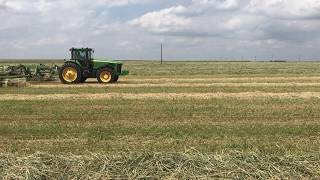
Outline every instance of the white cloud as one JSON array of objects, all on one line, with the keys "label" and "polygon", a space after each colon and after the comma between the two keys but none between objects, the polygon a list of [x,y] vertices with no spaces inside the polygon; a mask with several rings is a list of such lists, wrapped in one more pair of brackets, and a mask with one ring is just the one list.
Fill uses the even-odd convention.
[{"label": "white cloud", "polygon": [[[271,0],[267,1],[257,0],[193,0],[188,6],[175,6],[165,9],[148,13],[131,21],[130,24],[134,25],[151,32],[163,33],[173,35],[184,35],[193,37],[206,35],[209,36],[216,36],[231,37],[239,39],[245,38],[250,39],[257,38],[262,39],[271,38],[275,38],[280,41],[289,39],[294,40],[295,38],[291,33],[295,34],[298,33],[297,39],[301,40],[309,38],[302,38],[304,34],[312,32],[319,27],[319,23],[310,20],[298,21],[302,18],[316,18],[318,12],[320,17],[320,1],[316,0]],[[275,18],[287,18],[287,20],[281,20]],[[286,37],[284,32],[288,32]],[[292,38],[287,38],[288,36],[292,36]],[[283,34],[283,39],[280,34]]]},{"label": "white cloud", "polygon": [[143,4],[154,1],[152,0],[98,0],[94,1],[78,0],[35,0],[32,1],[28,0],[0,0],[0,7],[5,7],[16,11],[25,12],[29,12],[39,10],[44,11],[52,8],[56,5],[61,5],[60,8],[70,7],[70,5],[74,6],[76,8],[80,6],[86,7],[88,8],[96,6],[96,7],[101,6],[113,7],[116,6],[126,6],[132,4]]},{"label": "white cloud", "polygon": [[181,36],[181,35],[192,36],[206,36],[211,35],[215,36],[221,34],[225,31],[229,31],[234,29],[242,24],[248,24],[246,21],[251,18],[246,17],[245,19],[238,18],[227,13],[223,14],[225,12],[230,12],[231,9],[239,8],[239,2],[236,0],[193,0],[190,5],[186,6],[179,5],[157,11],[150,12],[129,22],[129,24],[140,27],[148,31],[155,33],[162,33]]},{"label": "white cloud", "polygon": [[296,19],[297,18],[320,18],[320,1],[318,0],[269,0],[265,1],[259,0],[251,0],[249,5],[247,8],[248,11],[254,13],[262,15],[266,15],[271,17],[280,18]]},{"label": "white cloud", "polygon": [[124,6],[132,4],[143,4],[154,1],[152,0],[97,0],[95,4],[106,5],[110,7],[117,6]]},{"label": "white cloud", "polygon": [[139,18],[135,19],[130,22],[131,25],[139,26],[143,28],[145,28],[153,32],[161,32],[178,31],[185,28],[186,26],[190,24],[190,19],[187,18],[180,15],[184,13],[188,10],[183,6],[175,6],[170,8],[169,8],[161,10],[162,11],[152,12],[148,13]]},{"label": "white cloud", "polygon": [[202,8],[211,8],[225,10],[231,9],[235,9],[235,8],[239,7],[239,1],[237,0],[192,0],[194,6],[198,7],[197,8],[201,7]]}]

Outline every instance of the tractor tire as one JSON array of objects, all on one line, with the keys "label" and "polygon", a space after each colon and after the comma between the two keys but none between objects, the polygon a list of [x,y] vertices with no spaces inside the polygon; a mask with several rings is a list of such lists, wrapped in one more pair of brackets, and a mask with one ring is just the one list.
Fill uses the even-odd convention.
[{"label": "tractor tire", "polygon": [[103,68],[98,71],[96,75],[97,79],[99,83],[113,83],[116,77],[116,76],[113,69],[106,67],[107,68]]},{"label": "tractor tire", "polygon": [[80,83],[82,79],[82,75],[81,68],[77,65],[73,63],[65,63],[59,70],[59,77],[62,83],[67,84],[75,84]]}]

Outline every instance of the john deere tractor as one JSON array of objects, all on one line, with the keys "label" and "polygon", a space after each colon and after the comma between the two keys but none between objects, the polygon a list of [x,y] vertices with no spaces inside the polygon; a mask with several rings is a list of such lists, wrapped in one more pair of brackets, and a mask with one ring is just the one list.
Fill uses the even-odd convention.
[{"label": "john deere tractor", "polygon": [[69,84],[83,83],[89,78],[97,78],[98,82],[103,83],[113,83],[117,82],[120,75],[126,75],[130,72],[122,70],[122,63],[116,62],[117,61],[103,60],[93,59],[94,50],[90,48],[71,48],[71,60],[65,60],[64,64],[59,70],[59,77],[62,83]]}]

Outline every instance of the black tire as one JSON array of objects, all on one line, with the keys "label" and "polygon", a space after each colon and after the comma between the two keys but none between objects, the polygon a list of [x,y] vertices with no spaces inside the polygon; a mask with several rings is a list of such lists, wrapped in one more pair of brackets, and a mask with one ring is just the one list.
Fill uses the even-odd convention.
[{"label": "black tire", "polygon": [[[106,67],[107,68],[103,68],[98,71],[96,75],[96,77],[99,83],[113,83],[116,77],[116,76],[113,69]],[[103,74],[107,74],[108,78],[103,79]]]},{"label": "black tire", "polygon": [[[77,64],[71,63],[65,63],[59,70],[59,78],[62,83],[67,84],[74,84],[81,83],[79,82],[83,79],[82,77],[82,73],[81,69]],[[76,73],[77,73],[77,75],[75,79],[71,81],[69,79],[69,81],[65,79],[63,74],[64,72],[67,68],[71,68],[75,69]]]}]

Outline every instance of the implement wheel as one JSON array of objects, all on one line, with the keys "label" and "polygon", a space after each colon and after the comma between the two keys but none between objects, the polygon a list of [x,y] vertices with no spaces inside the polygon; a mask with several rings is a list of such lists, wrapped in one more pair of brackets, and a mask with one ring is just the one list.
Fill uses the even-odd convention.
[{"label": "implement wheel", "polygon": [[73,84],[80,83],[81,79],[82,81],[82,76],[81,69],[76,64],[72,63],[66,63],[60,68],[59,73],[59,77],[62,83],[67,84]]},{"label": "implement wheel", "polygon": [[113,70],[110,68],[105,68],[101,69],[98,71],[96,77],[97,75],[97,81],[98,79],[99,83],[113,83],[116,77]]}]

